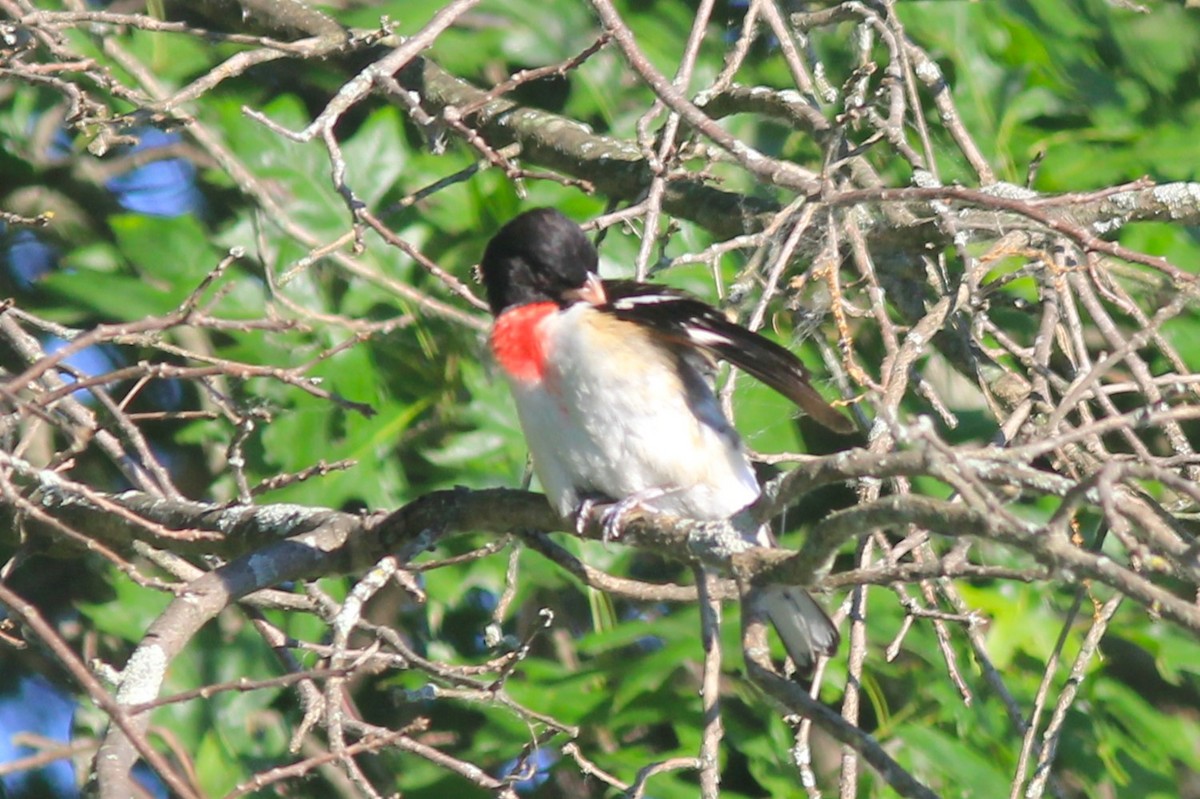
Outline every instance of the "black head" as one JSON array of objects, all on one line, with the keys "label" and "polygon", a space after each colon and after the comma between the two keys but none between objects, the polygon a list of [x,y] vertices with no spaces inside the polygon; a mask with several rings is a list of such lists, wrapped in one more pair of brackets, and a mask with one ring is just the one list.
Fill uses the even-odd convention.
[{"label": "black head", "polygon": [[481,262],[481,272],[491,310],[496,315],[509,307],[540,301],[553,301],[563,305],[569,304],[568,294],[583,288],[597,268],[597,252],[580,227],[558,211],[551,208],[540,208],[525,212],[507,223],[489,242]]}]

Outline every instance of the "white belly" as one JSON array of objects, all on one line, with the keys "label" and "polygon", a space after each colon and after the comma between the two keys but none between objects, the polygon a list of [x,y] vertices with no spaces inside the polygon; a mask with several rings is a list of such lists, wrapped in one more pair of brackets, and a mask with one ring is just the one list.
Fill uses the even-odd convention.
[{"label": "white belly", "polygon": [[722,415],[710,388],[694,370],[681,382],[673,354],[636,342],[620,351],[609,349],[599,358],[592,334],[597,328],[578,324],[580,315],[590,314],[600,326],[623,324],[581,304],[545,320],[550,366],[540,380],[510,380],[538,478],[553,503],[564,516],[572,512],[584,496],[598,493],[617,500],[652,489],[664,489],[666,493],[645,503],[650,507],[691,518],[711,519],[728,517],[757,498],[760,490],[737,437]]}]

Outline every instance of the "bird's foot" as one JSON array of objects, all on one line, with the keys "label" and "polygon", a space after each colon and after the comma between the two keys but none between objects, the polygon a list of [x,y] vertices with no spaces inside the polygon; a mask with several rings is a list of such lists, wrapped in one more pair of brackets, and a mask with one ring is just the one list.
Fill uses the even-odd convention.
[{"label": "bird's foot", "polygon": [[584,538],[593,512],[598,507],[603,508],[600,517],[602,528],[602,540],[606,543],[618,540],[622,529],[631,514],[638,510],[654,510],[648,505],[654,500],[679,490],[675,487],[654,487],[635,492],[615,502],[611,497],[600,494],[585,496],[581,499],[573,514],[576,534]]},{"label": "bird's foot", "polygon": [[592,512],[596,507],[613,504],[613,500],[606,496],[598,494],[582,497],[573,513],[575,532],[581,538],[585,536]]},{"label": "bird's foot", "polygon": [[652,487],[632,494],[614,503],[603,511],[602,522],[603,535],[602,540],[606,543],[618,540],[622,529],[629,515],[636,510],[649,509],[646,504],[654,500],[679,489]]}]

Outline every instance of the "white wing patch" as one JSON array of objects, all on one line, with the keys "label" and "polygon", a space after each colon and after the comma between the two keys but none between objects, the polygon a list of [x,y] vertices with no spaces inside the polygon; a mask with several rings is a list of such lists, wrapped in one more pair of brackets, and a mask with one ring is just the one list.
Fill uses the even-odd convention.
[{"label": "white wing patch", "polygon": [[690,340],[701,346],[713,347],[721,345],[728,345],[732,343],[728,337],[720,333],[700,328],[688,326],[686,329]]},{"label": "white wing patch", "polygon": [[680,298],[667,294],[641,294],[620,298],[612,303],[612,307],[623,310],[627,310],[639,305],[656,305],[680,302]]}]

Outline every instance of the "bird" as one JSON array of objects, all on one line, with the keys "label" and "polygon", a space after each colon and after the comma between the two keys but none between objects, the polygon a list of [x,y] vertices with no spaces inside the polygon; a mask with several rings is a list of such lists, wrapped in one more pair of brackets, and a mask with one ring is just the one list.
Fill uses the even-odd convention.
[{"label": "bird", "polygon": [[[723,412],[711,382],[716,358],[733,364],[784,395],[821,424],[839,433],[852,432],[852,422],[814,390],[807,370],[791,351],[729,320],[722,312],[690,294],[660,285],[598,277],[598,252],[578,224],[554,208],[536,208],[518,215],[502,227],[487,244],[478,269],[494,319],[489,336],[490,352],[509,385],[539,483],[562,518],[580,520],[597,499],[625,510],[631,504],[693,520],[726,520],[758,499],[762,491],[738,433]],[[835,654],[839,643],[838,629],[815,599],[800,586],[773,585],[762,588],[766,613],[798,669],[806,669],[821,655]],[[763,525],[749,543],[776,547],[770,528]]]}]

